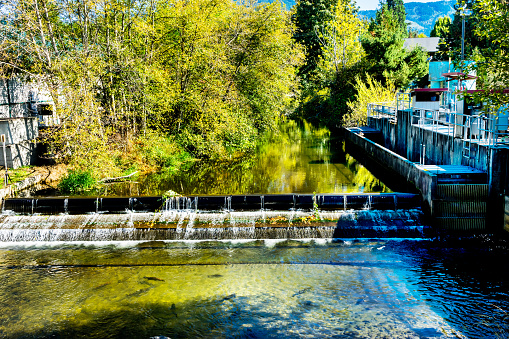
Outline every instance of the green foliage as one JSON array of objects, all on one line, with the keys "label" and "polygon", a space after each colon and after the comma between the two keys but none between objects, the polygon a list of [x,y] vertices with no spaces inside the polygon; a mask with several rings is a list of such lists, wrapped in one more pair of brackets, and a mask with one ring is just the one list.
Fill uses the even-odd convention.
[{"label": "green foliage", "polygon": [[366,53],[366,59],[369,64],[368,68],[368,72],[374,76],[376,80],[384,84],[386,80],[392,81],[397,88],[407,88],[414,79],[422,77],[427,71],[427,54],[421,47],[417,47],[409,51],[403,47],[404,39],[407,34],[406,27],[402,27],[396,14],[384,3],[382,7],[378,12],[375,19],[370,22],[367,33],[362,36],[362,45]]},{"label": "green foliage", "polygon": [[180,168],[183,164],[194,161],[190,154],[182,150],[180,146],[174,141],[172,137],[165,136],[152,131],[150,131],[145,135],[141,135],[134,140],[131,147],[130,157],[128,159],[127,163],[134,163],[136,164],[145,171],[152,171],[163,168],[165,171],[174,172]]},{"label": "green foliage", "polygon": [[[0,43],[0,73],[16,71],[28,74],[51,92],[61,124],[58,128],[47,130],[42,138],[53,146],[54,156],[78,169],[104,169],[93,174],[113,176],[122,170],[115,159],[121,158],[133,142],[153,131],[158,135],[178,140],[193,155],[205,158],[226,158],[251,151],[264,131],[274,129],[280,117],[293,109],[298,86],[296,73],[303,59],[302,48],[293,41],[294,27],[289,13],[283,10],[281,3],[249,5],[229,0],[164,1],[142,0],[134,3],[117,0],[78,2],[63,2],[51,0],[12,0],[8,11],[0,11],[0,36],[5,37]],[[155,163],[164,165],[167,161],[152,153],[153,149],[146,148],[148,167]],[[122,167],[130,167],[120,161]]]},{"label": "green foliage", "polygon": [[322,54],[322,50],[318,35],[334,17],[334,8],[338,0],[299,0],[295,7],[294,21],[296,26],[295,40],[306,48],[305,63],[299,70],[299,74],[303,81],[312,81],[313,73],[316,72]]},{"label": "green foliage", "polygon": [[467,61],[475,50],[483,50],[489,47],[489,43],[485,36],[481,34],[475,34],[476,29],[480,27],[481,16],[479,12],[480,7],[474,4],[485,2],[483,0],[457,0],[456,9],[452,22],[449,26],[449,30],[442,35],[437,56],[444,61],[450,58],[455,62],[459,64],[461,56],[462,26],[463,17],[460,8],[466,8],[465,12],[470,15],[464,15],[465,24],[464,37],[464,52],[465,58]]},{"label": "green foliage", "polygon": [[430,34],[430,37],[444,37],[448,35],[450,30],[450,27],[452,23],[450,17],[448,16],[442,16],[444,17],[439,17],[435,22],[434,26]]},{"label": "green foliage", "polygon": [[406,11],[403,0],[387,0],[386,4],[388,9],[391,10],[399,27],[404,31],[406,32],[407,30],[406,17]]},{"label": "green foliage", "polygon": [[315,219],[320,219],[319,211],[319,207],[317,201],[316,192],[313,192],[313,215]]},{"label": "green foliage", "polygon": [[317,31],[317,33],[321,46],[323,58],[321,63],[322,69],[335,71],[337,73],[340,69],[344,70],[351,67],[359,62],[362,58],[364,54],[360,43],[359,38],[365,27],[364,22],[359,19],[357,13],[357,9],[354,4],[348,0],[339,0],[335,7],[334,15],[333,19],[327,22],[322,29]]},{"label": "green foliage", "polygon": [[90,171],[75,170],[71,170],[58,184],[58,188],[61,192],[66,193],[76,193],[90,188],[94,186],[97,182],[93,176]]},{"label": "green foliage", "polygon": [[486,47],[483,49],[478,49],[474,51],[472,58],[475,62],[468,67],[476,71],[478,77],[478,86],[486,90],[472,94],[472,96],[475,101],[484,103],[484,108],[493,112],[497,112],[504,106],[506,110],[509,103],[509,96],[503,91],[509,87],[509,41],[507,38],[509,34],[509,12],[507,11],[508,1],[482,0],[477,0],[473,6],[473,10],[477,24],[474,30],[475,37],[486,42]]},{"label": "green foliage", "polygon": [[363,71],[365,65],[363,61],[364,53],[358,37],[365,30],[366,24],[357,17],[357,8],[354,2],[347,0],[336,0],[332,18],[324,23],[320,28],[316,28],[316,34],[321,47],[322,55],[313,74],[308,74],[301,93],[301,105],[297,113],[305,119],[316,124],[323,124],[329,127],[334,128],[341,125],[342,117],[349,109],[346,103],[355,93],[353,86],[355,74]]},{"label": "green foliage", "polygon": [[[8,169],[8,184],[11,184],[19,182],[32,176],[35,172],[35,170],[30,166],[24,166],[14,169]],[[4,183],[5,185],[5,172],[3,169],[0,173],[1,178],[0,181],[0,189],[5,188]]]},{"label": "green foliage", "polygon": [[354,86],[356,91],[355,100],[347,103],[351,111],[352,112],[345,115],[343,121],[343,125],[347,127],[360,126],[365,126],[367,121],[367,107],[369,103],[378,103],[388,105],[395,105],[395,99],[396,89],[393,83],[389,79],[384,86],[370,75],[366,74],[364,79],[357,75],[355,79],[355,84]]}]

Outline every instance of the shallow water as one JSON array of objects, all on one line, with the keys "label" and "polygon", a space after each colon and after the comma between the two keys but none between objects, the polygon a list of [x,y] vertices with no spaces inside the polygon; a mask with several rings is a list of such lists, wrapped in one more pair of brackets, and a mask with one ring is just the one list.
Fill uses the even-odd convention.
[{"label": "shallow water", "polygon": [[145,338],[161,336],[173,338],[276,338],[305,338],[328,337],[351,338],[432,338],[482,337],[503,338],[509,335],[508,313],[509,303],[507,268],[508,250],[475,240],[450,243],[424,240],[386,240],[334,241],[321,239],[309,240],[146,242],[63,242],[3,243],[0,252],[0,336],[6,338]]}]

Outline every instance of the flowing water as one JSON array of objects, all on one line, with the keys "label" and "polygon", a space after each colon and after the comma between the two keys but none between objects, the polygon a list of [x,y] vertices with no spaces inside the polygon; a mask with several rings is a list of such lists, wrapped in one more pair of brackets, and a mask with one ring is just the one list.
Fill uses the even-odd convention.
[{"label": "flowing water", "polygon": [[[284,211],[267,211],[268,197],[261,195],[258,211],[234,211],[235,201],[224,198],[225,207],[215,212],[197,210],[168,199],[163,212],[134,211],[134,199],[127,199],[130,210],[116,214],[107,214],[106,200],[99,204],[99,199],[63,200],[55,215],[40,214],[52,201],[32,199],[34,215],[17,215],[6,211],[0,218],[0,338],[491,338],[509,338],[509,245],[486,237],[442,240],[425,238],[420,209],[401,209],[403,202],[392,199],[389,210],[369,210],[375,200],[355,211],[349,209],[345,198],[343,208],[337,211],[291,208]],[[185,194],[310,193],[389,192],[390,189],[332,141],[327,131],[290,123],[260,147],[258,156],[232,167],[210,167],[203,165],[172,178],[159,174],[128,185],[112,185],[100,195],[160,195],[169,189]],[[91,202],[95,210],[85,214],[68,214],[75,204]],[[386,236],[401,235],[399,227],[415,238],[397,239]],[[313,202],[322,207],[324,196]],[[347,239],[348,231],[357,239]]]},{"label": "flowing water", "polygon": [[502,256],[507,257],[507,250],[484,244],[480,240],[450,243],[424,240],[319,240],[257,240],[182,242],[35,242],[3,243],[0,252],[0,306],[0,336],[4,338],[465,338],[506,338],[509,334],[508,312],[509,308],[507,261],[495,263]]}]

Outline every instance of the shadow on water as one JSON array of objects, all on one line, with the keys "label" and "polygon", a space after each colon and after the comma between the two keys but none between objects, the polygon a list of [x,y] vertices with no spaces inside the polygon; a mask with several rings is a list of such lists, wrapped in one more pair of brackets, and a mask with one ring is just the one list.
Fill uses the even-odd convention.
[{"label": "shadow on water", "polygon": [[[279,336],[273,329],[267,328],[263,318],[274,316],[260,307],[246,307],[247,302],[246,298],[231,295],[212,300],[203,300],[182,304],[168,303],[162,302],[155,304],[139,302],[133,303],[126,302],[121,305],[119,311],[102,311],[95,314],[85,322],[78,319],[69,319],[53,325],[51,329],[43,329],[32,332],[20,332],[13,334],[12,338],[131,338],[135,339],[146,338],[214,338],[225,337],[248,338],[275,338]],[[298,335],[292,336],[284,336],[290,338],[298,338]]]}]

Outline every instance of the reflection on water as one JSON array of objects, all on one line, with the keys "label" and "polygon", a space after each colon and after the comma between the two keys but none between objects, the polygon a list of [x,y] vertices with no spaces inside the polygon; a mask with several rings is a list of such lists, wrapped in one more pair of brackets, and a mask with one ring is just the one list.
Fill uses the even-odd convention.
[{"label": "reflection on water", "polygon": [[281,126],[279,131],[266,136],[257,149],[257,153],[241,162],[233,164],[199,163],[175,176],[165,173],[156,173],[139,179],[137,184],[119,184],[109,185],[101,191],[87,193],[94,195],[119,195],[123,196],[144,195],[161,195],[169,189],[184,195],[198,194],[202,195],[225,194],[309,193],[390,192],[390,190],[352,157],[343,150],[343,141],[331,138],[330,132],[324,128],[316,128],[305,122],[289,121]]},{"label": "reflection on water", "polygon": [[385,240],[344,242],[281,241],[105,243],[47,243],[3,244],[0,250],[0,338],[148,338],[158,336],[177,338],[276,338],[328,337],[353,338],[410,338],[507,337],[509,298],[506,287],[509,280],[503,272],[508,266],[478,265],[501,255],[507,257],[507,252],[493,254],[491,250],[478,257],[479,249],[449,246],[428,241],[403,241]]}]

